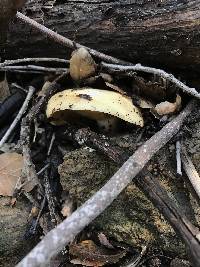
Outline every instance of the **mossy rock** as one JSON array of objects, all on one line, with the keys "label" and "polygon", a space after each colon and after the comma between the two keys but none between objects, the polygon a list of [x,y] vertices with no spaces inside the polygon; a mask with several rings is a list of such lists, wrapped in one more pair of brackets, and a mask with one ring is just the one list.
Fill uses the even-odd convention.
[{"label": "mossy rock", "polygon": [[0,267],[13,267],[34,247],[35,243],[33,240],[29,240],[24,238],[27,226],[29,216],[30,208],[28,204],[22,199],[17,201],[16,206],[12,207],[8,205],[9,199],[4,197],[0,197],[0,256]]},{"label": "mossy rock", "polygon": [[[149,242],[162,249],[168,252],[172,252],[185,257],[185,247],[170,225],[166,221],[163,217],[142,192],[138,188],[134,183],[131,183],[106,210],[92,223],[96,228],[101,230],[109,236],[117,239],[133,246],[136,248],[140,248]],[[76,200],[79,206],[83,203],[105,184],[108,179],[115,173],[118,168],[118,166],[102,155],[93,150],[81,148],[66,154],[63,164],[60,165],[59,170],[61,178],[61,182],[63,189],[69,191],[70,193]],[[176,192],[175,186],[169,177],[167,182],[166,177],[161,177],[160,181],[170,194]],[[185,204],[188,200],[186,195],[180,202]],[[175,199],[176,194],[173,198]],[[177,194],[179,197],[179,192]]]}]

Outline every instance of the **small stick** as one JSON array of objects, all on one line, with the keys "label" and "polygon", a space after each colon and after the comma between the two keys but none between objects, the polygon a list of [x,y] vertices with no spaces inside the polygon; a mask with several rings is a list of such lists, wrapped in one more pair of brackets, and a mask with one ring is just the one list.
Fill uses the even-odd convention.
[{"label": "small stick", "polygon": [[39,175],[43,173],[50,165],[49,163],[45,165],[41,170],[37,172],[37,175]]},{"label": "small stick", "polygon": [[57,217],[55,211],[55,205],[51,189],[48,176],[48,169],[46,169],[44,175],[44,182],[45,194],[48,204],[51,220],[52,224],[55,226],[57,222],[56,217]]},{"label": "small stick", "polygon": [[15,128],[18,123],[21,119],[23,115],[26,111],[28,107],[29,102],[33,95],[35,91],[35,88],[31,86],[30,85],[29,90],[27,96],[18,114],[12,123],[7,131],[3,137],[0,141],[0,147],[4,146],[3,145],[8,139],[11,133]]},{"label": "small stick", "polygon": [[[109,139],[102,135],[96,133],[90,130],[90,128],[84,128],[78,129],[75,127],[71,125],[67,125],[66,129],[60,134],[65,136],[64,137],[69,139],[71,140],[75,140],[80,146],[85,145],[93,148],[96,149],[101,152],[107,156],[115,162],[119,164],[122,164],[127,158],[128,157],[124,154],[123,156],[121,150],[115,149],[117,148],[113,149],[113,148],[108,141],[108,140]],[[59,135],[59,130],[58,132],[58,137]],[[123,162],[122,160],[123,157]]]},{"label": "small stick", "polygon": [[136,258],[134,256],[134,260],[130,262],[126,265],[123,267],[135,267],[139,266],[139,264],[141,260],[145,254],[147,250],[148,246],[146,244],[142,249],[142,250]]},{"label": "small stick", "polygon": [[34,71],[51,72],[62,73],[66,72],[66,68],[53,68],[40,66],[32,65],[28,65],[24,66],[5,66],[1,67],[0,65],[0,70],[7,71],[26,70],[30,71]]},{"label": "small stick", "polygon": [[104,61],[117,64],[122,64],[127,63],[127,62],[120,60],[116,58],[97,51],[93,49],[89,48],[85,46],[80,45],[79,43],[75,43],[75,42],[55,32],[40,24],[19,12],[17,12],[16,17],[19,20],[28,24],[32,27],[36,29],[41,33],[45,35],[45,37],[47,37],[60,44],[70,48],[74,50],[75,46],[77,48],[83,47],[86,48],[89,52],[89,53],[98,58]]},{"label": "small stick", "polygon": [[45,72],[41,71],[27,70],[18,70],[14,69],[6,70],[0,69],[0,72],[7,72],[5,71],[9,72],[7,71],[16,73],[29,74],[45,74]]},{"label": "small stick", "polygon": [[33,232],[35,232],[40,218],[45,205],[46,200],[46,196],[45,195],[41,204],[40,209],[40,210],[37,217],[34,227]]},{"label": "small stick", "polygon": [[132,71],[139,71],[148,73],[158,75],[173,83],[174,84],[184,92],[197,98],[200,99],[200,95],[196,90],[195,88],[191,88],[186,85],[177,79],[171,74],[169,74],[163,70],[150,67],[143,66],[140,64],[126,66],[122,65],[109,64],[102,62],[101,65],[106,68],[110,69],[114,69],[127,71],[131,70]]},{"label": "small stick", "polygon": [[[80,207],[75,212],[47,234],[40,243],[38,243],[34,249],[16,266],[21,267],[29,266],[34,267],[45,266],[53,256],[57,255],[58,252],[62,250],[63,247],[73,240],[76,235],[93,220],[104,211],[121,192],[144,167],[156,152],[160,149],[179,131],[181,126],[186,118],[197,105],[195,101],[191,101],[181,113],[143,144],[122,166],[104,186]],[[193,257],[200,256],[200,250],[191,250]],[[197,260],[199,264],[198,257]],[[197,246],[199,248],[198,243]]]},{"label": "small stick", "polygon": [[53,62],[69,64],[69,60],[62,59],[58,58],[24,58],[24,59],[8,60],[6,60],[2,63],[0,63],[0,67],[3,67],[16,64],[31,62],[39,63],[44,62]]},{"label": "small stick", "polygon": [[176,155],[177,169],[177,174],[181,176],[182,176],[182,170],[181,166],[182,168],[181,159],[181,143],[180,141],[176,141]]},{"label": "small stick", "polygon": [[50,144],[48,149],[47,156],[49,156],[51,152],[55,139],[55,133],[53,133],[51,139]]},{"label": "small stick", "polygon": [[200,200],[200,178],[198,173],[195,167],[186,150],[184,146],[182,149],[182,159],[183,167],[193,187],[199,198]]}]

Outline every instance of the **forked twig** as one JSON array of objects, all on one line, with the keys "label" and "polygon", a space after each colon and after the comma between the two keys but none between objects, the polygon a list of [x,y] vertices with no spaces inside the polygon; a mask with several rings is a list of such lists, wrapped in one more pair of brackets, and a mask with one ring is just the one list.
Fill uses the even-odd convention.
[{"label": "forked twig", "polygon": [[[131,181],[144,167],[156,152],[160,149],[179,131],[181,126],[186,118],[196,106],[196,102],[193,100],[188,105],[178,116],[166,125],[158,132],[142,145],[123,165],[104,186],[69,217],[48,233],[44,238],[16,267],[25,267],[29,266],[34,267],[45,266],[53,256],[55,256],[66,245],[86,226],[106,209],[112,202]],[[196,250],[192,253],[195,258],[198,253]]]}]

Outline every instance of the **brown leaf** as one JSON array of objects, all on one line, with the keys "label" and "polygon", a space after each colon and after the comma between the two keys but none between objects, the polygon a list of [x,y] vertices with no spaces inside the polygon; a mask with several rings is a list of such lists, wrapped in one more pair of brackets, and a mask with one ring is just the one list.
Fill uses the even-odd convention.
[{"label": "brown leaf", "polygon": [[0,195],[5,196],[12,196],[14,190],[17,182],[20,176],[23,165],[23,159],[22,155],[15,153],[4,153],[0,155]]},{"label": "brown leaf", "polygon": [[180,110],[181,106],[181,97],[178,95],[177,94],[176,101],[173,103],[167,101],[161,102],[162,103],[156,105],[155,107],[155,111],[156,111],[158,115],[165,115],[174,113]]},{"label": "brown leaf", "polygon": [[102,266],[106,264],[116,263],[117,262],[123,257],[126,255],[126,251],[122,250],[116,250],[98,246],[91,240],[85,240],[80,243],[76,244],[71,244],[69,248],[69,253],[76,258],[71,261],[72,263],[81,264],[87,266],[96,266],[94,267]]},{"label": "brown leaf", "polygon": [[113,245],[110,243],[108,239],[104,233],[99,233],[98,236],[100,243],[104,246],[111,249],[114,249]]},{"label": "brown leaf", "polygon": [[84,48],[79,48],[78,50],[73,53],[71,58],[70,61],[70,74],[73,80],[78,81],[82,80],[82,79],[90,77],[91,75],[95,73],[96,69],[96,64],[91,56],[88,51]]},{"label": "brown leaf", "polygon": [[0,102],[3,102],[9,95],[10,97],[10,91],[9,86],[5,75],[4,80],[0,81]]},{"label": "brown leaf", "polygon": [[68,194],[65,198],[65,200],[62,206],[62,208],[61,212],[64,217],[69,217],[72,213],[74,209],[74,203],[72,199]]}]

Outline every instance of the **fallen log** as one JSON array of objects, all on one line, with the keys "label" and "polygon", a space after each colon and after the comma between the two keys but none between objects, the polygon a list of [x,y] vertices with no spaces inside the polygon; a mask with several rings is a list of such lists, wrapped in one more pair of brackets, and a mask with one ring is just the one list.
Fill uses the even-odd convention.
[{"label": "fallen log", "polygon": [[[29,16],[39,22],[65,36],[75,41],[113,56],[117,56],[125,60],[149,65],[180,69],[197,69],[200,63],[200,49],[198,43],[200,35],[200,14],[198,11],[200,7],[200,1],[178,0],[168,0],[162,1],[154,0],[150,1],[146,0],[138,1],[104,1],[100,0],[90,1],[61,1],[28,1],[24,8],[23,13]],[[11,26],[8,36],[8,40],[4,50],[0,51],[1,58],[11,58],[32,56],[33,54],[39,56],[58,56],[66,58],[68,53],[71,51],[57,44],[53,44],[49,45],[49,41],[35,30],[31,29],[30,26],[15,21]]]}]

